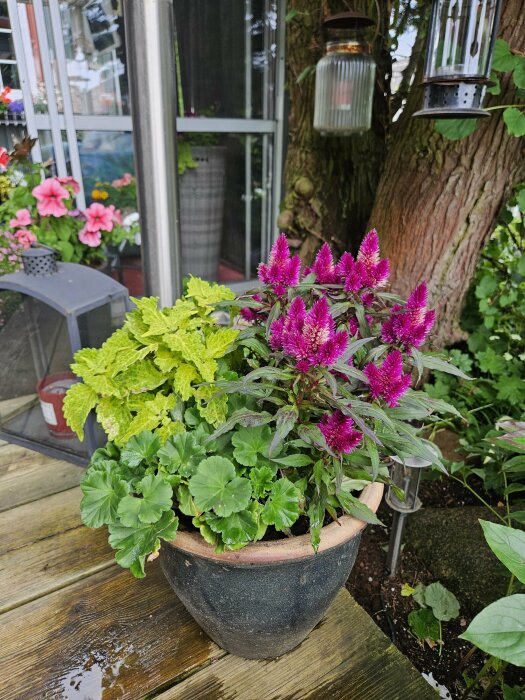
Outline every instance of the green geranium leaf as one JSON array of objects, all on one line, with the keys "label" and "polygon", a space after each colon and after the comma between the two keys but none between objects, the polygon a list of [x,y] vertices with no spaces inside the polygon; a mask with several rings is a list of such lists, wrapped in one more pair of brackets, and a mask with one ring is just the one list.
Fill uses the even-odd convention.
[{"label": "green geranium leaf", "polygon": [[117,508],[120,500],[128,495],[129,487],[127,483],[114,474],[96,469],[96,471],[88,471],[80,485],[82,491],[84,495],[80,505],[82,522],[88,527],[95,528],[115,522],[117,515]]},{"label": "green geranium leaf", "polygon": [[149,431],[144,431],[137,435],[132,437],[122,450],[121,455],[122,461],[132,467],[138,466],[143,461],[150,463],[160,449],[160,442],[159,438]]},{"label": "green geranium leaf", "polygon": [[205,458],[206,454],[204,447],[198,443],[194,435],[186,432],[169,438],[166,443],[158,452],[159,463],[167,468],[170,473],[179,473],[183,476],[188,477],[193,475],[201,461]]},{"label": "green geranium leaf", "polygon": [[501,562],[523,583],[525,583],[525,532],[511,527],[501,525],[483,520],[479,520],[481,525],[487,542],[489,546]]},{"label": "green geranium leaf", "polygon": [[251,497],[252,489],[250,480],[236,476],[235,467],[229,459],[217,456],[213,456],[205,459],[201,462],[196,472],[189,481],[189,490],[194,499],[197,506],[203,511],[214,510],[216,514],[222,517],[227,517],[233,513],[243,510],[247,507]]},{"label": "green geranium leaf", "polygon": [[425,603],[432,611],[437,620],[444,621],[448,621],[459,616],[459,603],[455,595],[444,587],[441,583],[436,582],[426,586],[424,596]]},{"label": "green geranium leaf", "polygon": [[72,385],[67,392],[64,399],[63,408],[64,416],[68,425],[77,435],[81,442],[84,438],[84,432],[83,427],[90,412],[96,404],[98,396],[95,390],[83,383],[79,382]]},{"label": "green geranium leaf", "polygon": [[431,609],[429,608],[423,608],[421,609],[412,611],[408,616],[408,621],[412,632],[419,640],[423,640],[427,639],[435,642],[439,641],[440,637],[439,621],[435,617]]},{"label": "green geranium leaf", "polygon": [[274,481],[275,471],[268,466],[264,466],[259,468],[250,469],[250,479],[252,483],[252,490],[254,498],[263,498],[267,492],[271,490],[273,481]]},{"label": "green geranium leaf", "polygon": [[469,641],[486,653],[518,666],[525,666],[525,594],[515,594],[498,600],[485,608],[474,618],[468,628],[460,637]]},{"label": "green geranium leaf", "polygon": [[139,527],[143,523],[147,524],[156,522],[161,516],[163,512],[171,509],[173,498],[172,486],[165,478],[159,475],[148,474],[136,485],[136,489],[143,497],[127,496],[120,501],[117,512],[122,524],[127,527]]},{"label": "green geranium leaf", "polygon": [[138,527],[127,527],[120,524],[110,524],[108,528],[109,532],[109,545],[117,550],[116,561],[120,566],[131,569],[133,575],[140,578],[144,576],[144,558],[160,548],[160,540],[170,541],[175,538],[178,526],[178,520],[172,511],[165,511],[157,522],[150,524],[145,524]]},{"label": "green geranium leaf", "polygon": [[177,487],[177,496],[178,506],[181,512],[186,515],[193,517],[200,516],[202,511],[198,509],[191,495],[187,486],[182,484]]},{"label": "green geranium leaf", "polygon": [[240,428],[232,435],[232,443],[235,447],[233,455],[237,462],[244,466],[256,466],[259,455],[267,456],[271,438],[271,432],[269,426],[256,426],[248,428]]},{"label": "green geranium leaf", "polygon": [[258,520],[256,514],[249,510],[244,510],[239,512],[233,513],[227,517],[219,517],[212,514],[206,516],[206,521],[213,532],[220,534],[225,545],[232,545],[243,544],[255,540],[258,530]]},{"label": "green geranium leaf", "polygon": [[271,490],[270,495],[263,508],[262,517],[263,522],[269,525],[274,525],[277,530],[281,530],[290,528],[299,516],[299,492],[291,481],[283,477],[274,483]]}]

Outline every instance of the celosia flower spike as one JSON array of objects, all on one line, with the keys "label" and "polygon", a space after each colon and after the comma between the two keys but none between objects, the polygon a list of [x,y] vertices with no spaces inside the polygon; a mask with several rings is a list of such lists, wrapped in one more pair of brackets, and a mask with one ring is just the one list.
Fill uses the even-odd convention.
[{"label": "celosia flower spike", "polygon": [[278,296],[282,296],[286,293],[287,287],[298,285],[301,265],[299,256],[290,256],[287,240],[285,234],[281,234],[273,246],[271,252],[268,264],[260,263],[258,270],[259,279],[266,285],[272,285],[274,291]]},{"label": "celosia flower spike", "polygon": [[435,310],[427,310],[428,295],[427,286],[424,282],[413,290],[404,308],[397,304],[392,307],[390,318],[382,324],[381,335],[383,342],[393,344],[399,344],[408,349],[412,347],[418,348],[423,344],[435,322]]},{"label": "celosia flower spike", "polygon": [[349,252],[344,252],[336,266],[336,272],[337,280],[344,288],[347,293],[357,293],[364,285],[366,277],[366,271],[363,263],[355,261],[353,257]]},{"label": "celosia flower spike", "polygon": [[319,284],[332,284],[336,281],[335,266],[330,246],[325,242],[320,249],[312,266],[305,269],[305,275],[312,273],[315,273],[316,277],[316,282]]},{"label": "celosia flower spike", "polygon": [[372,229],[365,237],[362,242],[357,257],[357,261],[363,265],[365,271],[364,280],[365,287],[373,288],[382,286],[387,282],[389,275],[389,263],[388,259],[380,259],[379,254],[379,238],[375,229]]},{"label": "celosia flower spike", "polygon": [[349,453],[353,451],[362,440],[362,434],[353,429],[354,423],[350,417],[344,415],[340,410],[336,410],[333,414],[323,416],[319,424],[319,428],[323,435],[329,447],[337,452],[344,453]]},{"label": "celosia flower spike", "polygon": [[389,407],[395,407],[400,397],[407,391],[411,384],[411,378],[410,374],[403,375],[403,360],[400,350],[392,350],[385,358],[380,368],[372,363],[370,363],[365,366],[363,371],[367,377],[370,388],[370,394],[373,399],[384,399]]}]

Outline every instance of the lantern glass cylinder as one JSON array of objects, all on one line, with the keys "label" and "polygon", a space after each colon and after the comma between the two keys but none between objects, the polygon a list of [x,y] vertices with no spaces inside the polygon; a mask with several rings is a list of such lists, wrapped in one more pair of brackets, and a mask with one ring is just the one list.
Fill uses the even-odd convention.
[{"label": "lantern glass cylinder", "polygon": [[321,58],[316,69],[314,128],[324,134],[345,135],[362,132],[370,129],[371,125],[375,72],[375,62],[369,52],[368,43],[344,40],[327,42],[326,55]]},{"label": "lantern glass cylinder", "polygon": [[399,512],[408,513],[414,512],[420,508],[421,504],[418,498],[419,485],[421,477],[422,469],[432,465],[429,461],[418,458],[407,458],[404,461],[397,457],[392,457],[391,479],[395,486],[404,493],[404,500],[398,497],[394,489],[390,486],[387,496],[387,501],[391,508]]}]

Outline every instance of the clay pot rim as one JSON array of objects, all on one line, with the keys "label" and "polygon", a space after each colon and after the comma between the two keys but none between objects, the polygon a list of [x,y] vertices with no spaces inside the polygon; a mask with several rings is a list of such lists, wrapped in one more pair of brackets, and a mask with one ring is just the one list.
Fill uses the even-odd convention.
[{"label": "clay pot rim", "polygon": [[[220,553],[215,552],[215,548],[204,540],[198,532],[179,531],[175,540],[165,543],[173,547],[192,554],[221,562],[229,562],[241,565],[262,565],[278,562],[305,558],[315,556],[311,543],[309,533],[292,538],[265,542],[263,541],[251,543],[239,550]],[[339,523],[333,522],[321,529],[319,553],[341,544],[361,533],[367,523],[349,515],[345,515],[339,519]],[[366,505],[375,513],[381,501],[384,489],[384,484],[376,482],[366,486],[358,499]]]}]

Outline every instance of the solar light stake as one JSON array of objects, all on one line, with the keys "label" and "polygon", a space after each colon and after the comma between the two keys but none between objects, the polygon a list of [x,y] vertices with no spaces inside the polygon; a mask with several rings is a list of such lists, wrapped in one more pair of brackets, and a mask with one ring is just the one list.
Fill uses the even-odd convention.
[{"label": "solar light stake", "polygon": [[[403,460],[393,455],[392,460],[391,477],[393,484],[397,489],[390,485],[386,498],[388,505],[394,510],[394,514],[387,556],[387,567],[390,577],[394,577],[396,574],[399,556],[401,551],[403,533],[406,517],[409,513],[413,513],[420,509],[422,504],[418,496],[419,487],[422,469],[430,467],[433,462],[415,457],[410,457]],[[404,494],[404,499],[398,496],[399,490]]]}]

